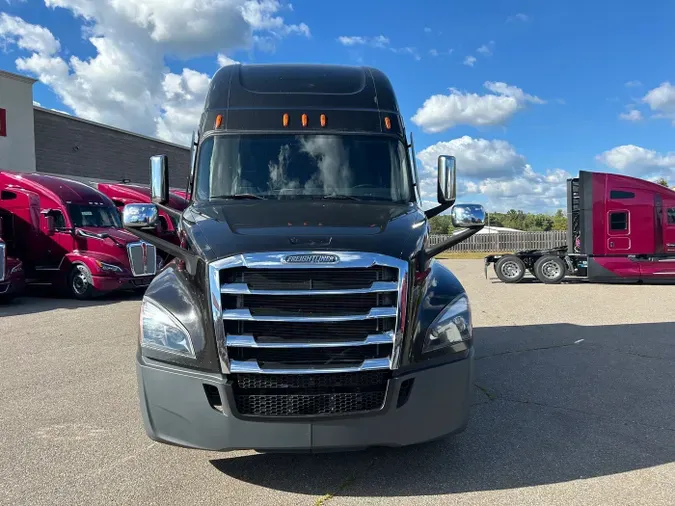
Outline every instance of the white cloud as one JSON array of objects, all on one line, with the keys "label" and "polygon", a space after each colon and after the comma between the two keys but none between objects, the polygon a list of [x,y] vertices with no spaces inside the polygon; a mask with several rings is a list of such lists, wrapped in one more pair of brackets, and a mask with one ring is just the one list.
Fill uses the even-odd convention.
[{"label": "white cloud", "polygon": [[430,49],[429,51],[430,55],[434,56],[438,56],[439,53],[438,52],[436,49]]},{"label": "white cloud", "polygon": [[632,80],[625,83],[626,88],[627,87],[637,87],[642,86],[642,85],[641,81],[637,80]]},{"label": "white cloud", "polygon": [[347,46],[351,46],[364,45],[373,47],[382,48],[388,47],[390,42],[388,38],[382,35],[372,37],[360,36],[340,36],[337,40],[343,45]]},{"label": "white cloud", "polygon": [[219,66],[221,67],[241,63],[238,61],[234,60],[223,54],[219,53],[217,57],[217,61]]},{"label": "white cloud", "polygon": [[457,159],[458,198],[463,201],[482,200],[490,211],[505,211],[512,208],[536,211],[551,211],[565,206],[566,180],[572,175],[561,169],[554,169],[541,173],[535,172],[522,154],[518,153],[512,145],[502,140],[475,139],[467,136],[444,142],[440,142],[424,149],[417,155],[421,163],[420,179],[422,196],[429,202],[434,202],[436,195],[437,157],[441,154],[454,155]]},{"label": "white cloud", "polygon": [[35,106],[42,107],[40,103],[36,101],[33,101],[33,105]]},{"label": "white cloud", "polygon": [[473,67],[475,63],[477,60],[474,56],[468,55],[470,56],[466,56],[462,64]]},{"label": "white cloud", "polygon": [[488,82],[484,82],[484,87],[493,93],[482,95],[474,93],[466,93],[450,87],[450,95],[443,95],[439,94],[429,97],[410,119],[427,133],[438,133],[460,124],[476,126],[490,126],[504,124],[518,111],[526,107],[528,103],[544,105],[545,101],[535,96],[524,93],[520,88],[500,82]]},{"label": "white cloud", "polygon": [[6,44],[15,44],[20,48],[27,51],[32,51],[44,54],[50,55],[59,51],[61,46],[59,42],[48,29],[41,26],[29,24],[19,17],[11,16],[5,13],[0,13],[0,41]]},{"label": "white cloud", "polygon": [[427,171],[436,172],[438,155],[447,154],[456,156],[458,170],[464,177],[479,178],[510,175],[516,174],[523,170],[525,163],[525,158],[516,152],[514,147],[506,141],[498,140],[475,139],[467,135],[445,142],[439,142],[419,152],[417,156]]},{"label": "white cloud", "polygon": [[421,60],[421,57],[418,52],[416,48],[412,47],[405,47],[401,48],[391,48],[392,51],[398,54],[408,54],[412,56],[416,60]]},{"label": "white cloud", "polygon": [[671,119],[675,126],[675,87],[669,82],[663,82],[660,86],[651,90],[642,98],[642,102],[648,104],[651,110],[655,112],[654,117]]},{"label": "white cloud", "polygon": [[625,120],[635,122],[640,121],[644,118],[642,114],[639,110],[633,109],[629,111],[628,112],[619,114],[619,118]]},{"label": "white cloud", "polygon": [[77,116],[185,144],[189,142],[189,133],[197,124],[196,110],[202,105],[209,77],[185,67],[178,75],[165,68],[165,57],[189,58],[219,54],[266,44],[271,47],[284,37],[292,35],[307,37],[312,36],[306,24],[286,24],[279,13],[289,8],[277,0],[147,0],[140,2],[133,0],[44,0],[46,7],[66,9],[83,21],[83,33],[94,48],[94,56],[82,59],[75,55],[65,58],[57,40],[46,28],[3,17],[0,32],[1,41],[12,43],[29,55],[21,55],[15,62],[18,69],[33,74],[49,87]]},{"label": "white cloud", "polygon": [[338,42],[347,47],[364,46],[382,49],[387,49],[398,54],[408,54],[412,56],[417,60],[421,59],[418,50],[414,47],[392,47],[388,38],[383,35],[377,36],[341,36],[337,38]]},{"label": "white cloud", "polygon": [[646,177],[671,174],[675,169],[675,152],[671,152],[663,154],[635,145],[621,145],[606,151],[596,156],[597,160],[610,168],[633,175],[641,177]]},{"label": "white cloud", "polygon": [[528,15],[523,13],[519,13],[513,16],[509,16],[507,19],[507,22],[518,21],[525,22],[529,20],[530,19]]},{"label": "white cloud", "polygon": [[488,44],[484,44],[477,49],[476,51],[481,54],[487,56],[491,56],[493,52],[493,50],[495,43],[494,41],[490,41]]},{"label": "white cloud", "polygon": [[171,73],[166,74],[162,86],[163,90],[162,113],[156,120],[157,124],[156,129],[159,136],[168,141],[176,143],[183,143],[191,134],[198,124],[204,103],[204,99],[210,82],[210,76],[184,67],[181,75]]}]

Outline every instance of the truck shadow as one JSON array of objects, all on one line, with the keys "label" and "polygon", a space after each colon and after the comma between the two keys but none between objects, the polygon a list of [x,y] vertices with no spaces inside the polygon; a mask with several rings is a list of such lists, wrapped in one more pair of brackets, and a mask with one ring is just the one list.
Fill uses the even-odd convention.
[{"label": "truck shadow", "polygon": [[671,402],[675,384],[673,369],[675,358],[675,323],[586,327],[569,324],[476,328],[476,392],[470,424],[465,433],[438,441],[410,447],[312,455],[300,454],[257,454],[212,460],[212,464],[223,473],[249,483],[279,490],[323,496],[328,493],[351,497],[410,496],[507,489],[559,483],[604,476],[653,467],[675,461],[675,405]]},{"label": "truck shadow", "polygon": [[140,301],[143,295],[132,291],[112,292],[88,301],[82,301],[57,295],[50,292],[42,291],[33,287],[23,295],[7,303],[0,304],[0,317],[21,315],[38,313],[58,309],[77,309],[85,307],[100,306],[122,301],[136,300]]}]

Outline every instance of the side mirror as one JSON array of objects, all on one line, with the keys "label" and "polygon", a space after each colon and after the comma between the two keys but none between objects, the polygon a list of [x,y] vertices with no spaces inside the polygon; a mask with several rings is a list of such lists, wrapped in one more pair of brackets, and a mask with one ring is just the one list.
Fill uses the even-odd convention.
[{"label": "side mirror", "polygon": [[155,155],[150,158],[150,169],[151,191],[151,196],[152,202],[162,205],[166,204],[169,200],[168,167],[168,157],[165,155]]},{"label": "side mirror", "polygon": [[125,206],[122,215],[123,226],[128,228],[141,229],[154,229],[157,227],[158,219],[158,208],[153,204],[148,204],[132,203]]},{"label": "side mirror", "polygon": [[458,204],[453,207],[451,213],[451,219],[453,226],[458,227],[467,228],[482,227],[485,223],[485,211],[483,206],[478,204]]},{"label": "side mirror", "polygon": [[56,230],[54,217],[50,215],[45,215],[46,229],[46,233],[50,236],[54,234]]},{"label": "side mirror", "polygon": [[437,198],[439,203],[452,205],[456,199],[456,160],[455,156],[443,155],[438,156],[438,193]]}]

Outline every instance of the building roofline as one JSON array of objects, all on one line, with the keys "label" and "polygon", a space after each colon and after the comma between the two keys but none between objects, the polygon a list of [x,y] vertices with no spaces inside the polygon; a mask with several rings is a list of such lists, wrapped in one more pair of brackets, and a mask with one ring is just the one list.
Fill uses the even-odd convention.
[{"label": "building roofline", "polygon": [[32,85],[39,80],[26,76],[6,71],[0,69],[0,76],[19,81],[25,83]]},{"label": "building roofline", "polygon": [[88,124],[139,138],[182,149],[189,150],[189,146],[185,145],[182,145],[147,136],[98,122],[88,120],[68,114],[39,106],[33,105],[33,108],[40,111],[76,121]]}]

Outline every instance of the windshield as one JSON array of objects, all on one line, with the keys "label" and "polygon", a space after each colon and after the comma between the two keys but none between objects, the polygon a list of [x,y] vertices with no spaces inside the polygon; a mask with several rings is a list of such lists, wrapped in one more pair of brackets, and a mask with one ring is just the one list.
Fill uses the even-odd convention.
[{"label": "windshield", "polygon": [[406,154],[404,145],[396,139],[367,135],[281,135],[223,135],[206,138],[200,149],[197,183],[197,199],[204,200],[240,196],[264,198],[337,198],[344,197],[367,201],[406,202],[411,200],[410,183],[406,166]]},{"label": "windshield", "polygon": [[113,207],[109,207],[89,205],[69,204],[68,209],[73,226],[78,227],[116,228],[122,228],[122,226],[118,210]]}]

